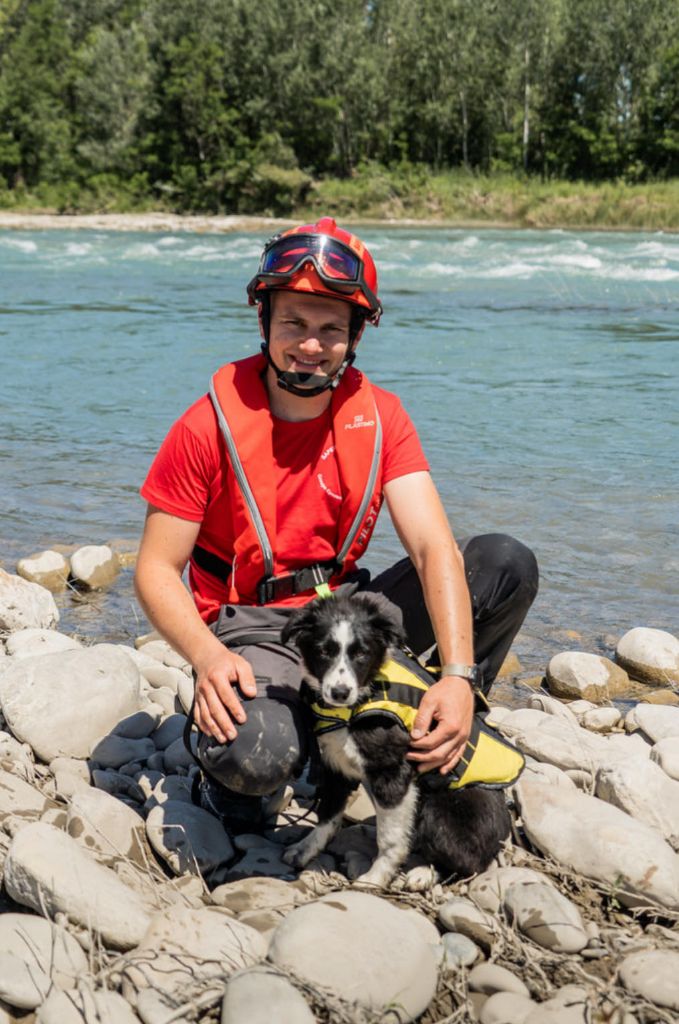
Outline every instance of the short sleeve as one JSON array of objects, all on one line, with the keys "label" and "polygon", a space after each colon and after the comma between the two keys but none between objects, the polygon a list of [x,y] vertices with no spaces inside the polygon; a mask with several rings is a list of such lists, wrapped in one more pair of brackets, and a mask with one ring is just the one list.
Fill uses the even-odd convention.
[{"label": "short sleeve", "polygon": [[195,434],[182,418],[173,425],[161,446],[151,466],[140,492],[144,499],[163,511],[181,518],[196,522],[203,522],[210,496],[211,482],[215,473],[213,446]]},{"label": "short sleeve", "polygon": [[412,421],[397,396],[374,386],[378,408],[382,422],[384,438],[383,465],[383,485],[394,479],[416,472],[429,471],[429,465],[423,451],[419,437]]}]

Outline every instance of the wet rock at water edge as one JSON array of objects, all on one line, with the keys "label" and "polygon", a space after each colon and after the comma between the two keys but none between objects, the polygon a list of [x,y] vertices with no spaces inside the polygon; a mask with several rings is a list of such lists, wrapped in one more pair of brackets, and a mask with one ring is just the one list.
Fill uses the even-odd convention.
[{"label": "wet rock at water edge", "polygon": [[71,557],[71,577],[78,586],[86,590],[97,590],[107,588],[116,578],[120,568],[118,555],[105,545],[86,545],[76,550]]},{"label": "wet rock at water edge", "polygon": [[629,687],[629,680],[626,672],[607,658],[583,652],[562,652],[551,659],[547,668],[547,684],[550,692],[556,696],[571,699],[585,699],[599,704],[625,692]]},{"label": "wet rock at water edge", "polygon": [[101,644],[88,648],[21,659],[0,675],[0,702],[4,716],[13,734],[30,745],[39,759],[48,762],[59,756],[88,757],[97,741],[108,733],[122,719],[137,711],[140,697],[140,678],[138,670],[117,645]]},{"label": "wet rock at water edge", "polygon": [[50,629],[56,626],[59,620],[59,613],[52,594],[46,589],[38,584],[30,582],[17,575],[12,575],[0,568],[0,631],[11,633],[24,628]]},{"label": "wet rock at water edge", "polygon": [[69,561],[62,553],[52,550],[45,550],[20,559],[17,564],[17,574],[30,582],[38,584],[52,592],[58,592],[64,590],[67,584],[70,571]]},{"label": "wet rock at water edge", "polygon": [[[396,1021],[413,1021],[426,1009],[435,993],[437,981],[436,958],[433,947],[422,935],[410,916],[387,901],[366,893],[346,891],[334,892],[290,912],[274,933],[269,950],[269,959],[283,971],[288,970],[309,983],[329,990],[341,998],[380,1011],[389,1007]],[[323,953],[319,956],[318,935],[323,935]]]},{"label": "wet rock at water edge", "polygon": [[636,627],[626,633],[619,641],[616,648],[616,660],[633,678],[655,686],[665,686],[679,683],[679,639],[667,632],[661,630],[643,627]]}]

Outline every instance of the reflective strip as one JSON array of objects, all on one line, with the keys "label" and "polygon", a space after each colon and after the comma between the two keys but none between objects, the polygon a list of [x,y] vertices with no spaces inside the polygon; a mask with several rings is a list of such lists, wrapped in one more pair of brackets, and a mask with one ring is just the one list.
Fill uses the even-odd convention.
[{"label": "reflective strip", "polygon": [[209,392],[229,454],[234,474],[251,516],[262,552],[264,562],[265,576],[272,576],[274,568],[273,551],[258,507],[248,481],[229,426],[216,393],[215,382],[216,373],[211,379]]},{"label": "reflective strip", "polygon": [[337,555],[337,560],[341,567],[347,555],[360,531],[366,513],[372,497],[379,468],[381,455],[383,434],[381,422],[376,404],[374,411],[376,426],[373,456],[366,486],[362,500],[353,522]]}]

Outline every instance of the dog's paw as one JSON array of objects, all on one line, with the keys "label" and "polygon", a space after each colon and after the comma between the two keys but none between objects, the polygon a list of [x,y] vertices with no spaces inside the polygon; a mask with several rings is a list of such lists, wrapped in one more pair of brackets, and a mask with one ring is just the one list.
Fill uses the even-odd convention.
[{"label": "dog's paw", "polygon": [[374,864],[370,870],[361,875],[354,881],[353,886],[360,889],[372,890],[388,888],[393,876],[393,871],[380,868],[376,868]]},{"label": "dog's paw", "polygon": [[420,892],[428,892],[439,880],[439,875],[437,871],[433,866],[427,865],[419,865],[408,870],[405,876],[403,889],[406,891],[415,893]]},{"label": "dog's paw", "polygon": [[297,870],[301,870],[314,858],[314,851],[307,848],[303,842],[299,842],[294,844],[286,849],[282,855],[282,861]]}]

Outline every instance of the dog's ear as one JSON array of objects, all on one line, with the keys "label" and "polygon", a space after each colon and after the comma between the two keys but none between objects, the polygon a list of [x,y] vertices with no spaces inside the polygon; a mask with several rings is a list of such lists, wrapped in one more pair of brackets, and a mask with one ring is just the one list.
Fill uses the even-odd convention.
[{"label": "dog's ear", "polygon": [[315,624],[318,614],[317,603],[313,601],[292,613],[281,631],[281,640],[284,645],[288,645],[291,641],[294,642],[304,632],[313,628]]},{"label": "dog's ear", "polygon": [[405,632],[403,626],[401,610],[382,594],[362,592],[355,595],[354,600],[360,601],[367,609],[369,613],[370,626],[382,639],[386,647],[397,647],[405,642]]}]

